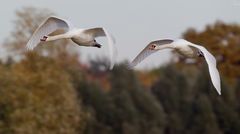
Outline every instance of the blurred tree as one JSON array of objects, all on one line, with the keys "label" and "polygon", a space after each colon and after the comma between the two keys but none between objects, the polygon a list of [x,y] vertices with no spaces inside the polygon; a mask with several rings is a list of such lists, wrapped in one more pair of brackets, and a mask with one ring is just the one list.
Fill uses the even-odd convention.
[{"label": "blurred tree", "polygon": [[[79,83],[78,89],[80,97],[83,99],[84,109],[88,112],[87,121],[87,125],[85,133],[92,134],[97,133],[104,134],[106,133],[111,134],[146,134],[144,133],[156,134],[163,133],[164,127],[164,113],[160,103],[154,98],[150,92],[142,89],[141,86],[136,78],[137,78],[133,71],[127,69],[124,62],[123,64],[117,65],[112,72],[106,73],[110,75],[111,90],[107,91],[101,88],[98,84],[91,81],[86,80]],[[97,61],[95,65],[98,66]],[[100,61],[99,63],[101,66],[102,64]]]},{"label": "blurred tree", "polygon": [[207,134],[211,134],[215,133],[216,134],[220,134],[222,133],[220,129],[219,128],[216,116],[211,105],[211,103],[206,95],[202,94],[198,96],[195,101],[194,103],[193,101],[193,114],[191,115],[192,120],[188,125],[188,130],[185,131],[190,134],[194,133],[197,134],[203,134],[201,133]]},{"label": "blurred tree", "polygon": [[[16,12],[15,26],[14,30],[4,44],[8,52],[8,59],[3,66],[7,75],[1,74],[1,79],[6,78],[1,85],[0,92],[6,96],[5,98],[1,98],[1,105],[7,112],[1,111],[4,118],[0,124],[5,125],[3,132],[26,133],[48,133],[81,133],[84,128],[83,113],[81,106],[81,99],[76,97],[74,87],[76,86],[75,82],[83,79],[83,73],[79,73],[81,69],[81,65],[78,58],[78,54],[72,51],[71,47],[66,47],[69,42],[66,40],[61,40],[47,43],[43,46],[41,44],[35,51],[26,53],[25,45],[34,31],[48,16],[53,15],[53,13],[46,9],[36,9],[31,7],[27,7]],[[51,34],[59,33],[62,31],[57,31]],[[17,64],[15,59],[19,59]],[[32,116],[27,117],[28,114]]]},{"label": "blurred tree", "polygon": [[239,114],[236,110],[236,107],[232,107],[227,104],[222,98],[218,98],[213,102],[213,106],[215,113],[215,115],[218,121],[219,127],[223,132],[227,134],[231,134],[240,133],[240,127],[239,129],[240,124],[240,120]]},{"label": "blurred tree", "polygon": [[121,132],[131,133],[146,134],[144,133],[154,134],[159,133],[157,134],[163,133],[165,122],[165,115],[163,109],[161,105],[152,95],[149,91],[143,89],[139,82],[139,81],[133,71],[127,69],[124,63],[115,67],[115,68],[111,73],[111,81],[112,87],[111,94],[119,112],[118,117],[120,118],[121,126]]},{"label": "blurred tree", "polygon": [[173,134],[176,133],[183,133],[184,131],[185,126],[187,122],[183,119],[188,118],[189,120],[189,115],[191,115],[192,110],[187,108],[189,108],[191,104],[189,101],[191,94],[191,93],[187,84],[187,81],[183,74],[173,66],[172,65],[168,65],[168,66],[160,68],[158,72],[159,76],[159,77],[156,83],[152,85],[151,91],[162,104],[166,113],[167,113],[167,125],[165,131],[165,133]]},{"label": "blurred tree", "polygon": [[154,68],[153,70],[147,71],[142,71],[144,70],[138,71],[136,73],[138,78],[141,82],[145,89],[149,89],[156,80],[158,76],[157,72],[156,74]]},{"label": "blurred tree", "polygon": [[240,95],[235,93],[238,92],[239,88],[234,89],[230,86],[225,86],[227,85],[223,84],[223,93],[222,95],[217,97],[212,97],[211,95],[213,94],[209,94],[209,99],[211,100],[213,109],[215,113],[215,115],[218,121],[219,128],[225,133],[229,134],[240,133],[240,127],[239,129],[240,123],[240,114],[237,109],[238,109],[239,103],[238,99]]},{"label": "blurred tree", "polygon": [[0,131],[3,133],[21,133],[30,134],[34,133],[38,134],[47,133],[54,133],[58,134],[60,133],[64,134],[69,133],[69,134],[80,133],[82,132],[85,126],[84,119],[84,114],[77,98],[76,93],[70,81],[68,74],[66,74],[56,61],[49,58],[45,58],[37,55],[33,53],[29,53],[26,57],[26,59],[20,62],[15,64],[10,68],[5,68],[1,67],[0,69],[5,69],[0,72],[0,92],[2,96],[0,99],[1,114],[0,125]]},{"label": "blurred tree", "polygon": [[[206,133],[239,133],[239,114],[237,110],[239,108],[238,93],[238,88],[234,89],[233,90],[231,86],[227,86],[222,78],[222,91],[223,95],[219,96],[212,85],[209,75],[207,65],[201,66],[202,69],[195,71],[195,76],[191,77],[192,71],[188,72],[172,65],[165,66],[167,67],[162,67],[156,72],[160,74],[157,82],[153,85],[151,89],[153,93],[162,104],[166,112],[167,120],[167,124],[164,132],[169,134],[176,133],[185,133],[189,134],[193,133],[197,134]],[[188,77],[192,78],[190,82]],[[191,82],[192,84],[188,83]]]},{"label": "blurred tree", "polygon": [[99,133],[97,134],[114,133],[112,125],[118,120],[114,120],[117,118],[116,113],[113,109],[114,106],[109,97],[104,90],[101,89],[97,84],[90,81],[85,80],[80,82],[79,81],[79,86],[77,88],[78,93],[84,105],[85,110],[88,114],[86,122],[87,124],[85,132],[87,134],[92,134]]},{"label": "blurred tree", "polygon": [[109,68],[108,58],[106,57],[96,57],[95,59],[91,59],[90,61],[90,65],[88,69],[88,80],[92,81],[92,82],[96,83],[100,86],[101,86],[104,91],[109,91],[110,89],[110,87],[109,74],[108,72],[110,71]]},{"label": "blurred tree", "polygon": [[240,97],[237,96],[240,96],[240,89],[239,91],[240,87],[240,79],[237,80],[237,85],[236,85],[234,93],[236,96],[236,102],[235,100],[237,109],[236,109],[238,112],[240,116],[240,102],[239,104],[240,100]]},{"label": "blurred tree", "polygon": [[97,57],[94,59],[90,59],[90,69],[91,73],[93,73],[95,75],[101,75],[105,73],[107,70],[108,72],[109,67],[108,58],[106,57]]}]

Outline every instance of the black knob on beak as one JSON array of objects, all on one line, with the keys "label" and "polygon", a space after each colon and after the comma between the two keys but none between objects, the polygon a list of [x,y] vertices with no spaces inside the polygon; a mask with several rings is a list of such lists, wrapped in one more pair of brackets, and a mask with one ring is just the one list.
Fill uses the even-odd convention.
[{"label": "black knob on beak", "polygon": [[101,48],[102,45],[99,44],[95,44],[94,47]]}]

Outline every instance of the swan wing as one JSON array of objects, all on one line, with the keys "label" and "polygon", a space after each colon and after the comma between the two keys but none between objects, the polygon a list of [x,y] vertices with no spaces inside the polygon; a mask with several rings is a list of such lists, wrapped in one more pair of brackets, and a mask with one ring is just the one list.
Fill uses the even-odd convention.
[{"label": "swan wing", "polygon": [[26,46],[28,50],[32,50],[40,43],[40,39],[44,36],[45,36],[59,29],[65,29],[63,30],[67,31],[72,28],[72,25],[67,21],[63,19],[62,19],[54,16],[50,16],[52,17],[47,18],[35,31],[28,42]]},{"label": "swan wing", "polygon": [[194,44],[190,44],[190,46],[192,46],[200,50],[203,54],[208,65],[210,75],[211,79],[211,80],[214,86],[219,94],[220,96],[221,94],[221,87],[220,76],[218,71],[216,67],[216,60],[214,56],[204,47],[199,45]]},{"label": "swan wing", "polygon": [[150,42],[135,58],[132,62],[128,64],[128,68],[131,69],[137,65],[141,62],[146,58],[152,54],[158,51],[159,50],[154,50],[150,49],[150,48],[152,44],[161,45],[165,45],[169,44],[173,42],[174,41],[169,39],[166,39],[162,40],[158,40]]},{"label": "swan wing", "polygon": [[115,44],[115,39],[105,28],[99,27],[98,28],[94,28],[88,29],[85,30],[84,33],[93,37],[93,38],[106,36],[106,37],[108,41],[109,54],[110,58],[110,69],[112,69],[115,63],[115,61],[117,54],[117,50],[114,44]]}]

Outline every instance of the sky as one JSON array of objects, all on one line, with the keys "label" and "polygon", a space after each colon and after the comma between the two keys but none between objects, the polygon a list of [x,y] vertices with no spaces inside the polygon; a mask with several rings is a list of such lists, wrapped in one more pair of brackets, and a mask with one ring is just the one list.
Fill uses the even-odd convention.
[{"label": "sky", "polygon": [[[116,40],[116,46],[118,50],[118,56],[117,61],[129,60],[129,61],[133,60],[138,53],[151,41],[158,39],[162,39],[166,38],[171,39],[181,38],[182,33],[189,28],[194,28],[202,31],[207,24],[212,24],[218,20],[228,23],[240,23],[240,0],[180,0],[167,0],[169,1],[157,0],[142,1],[136,0],[120,0],[122,1],[108,0],[64,0],[61,1],[57,0],[40,0],[36,1],[30,0],[8,0],[0,5],[1,26],[0,35],[0,42],[3,42],[10,34],[14,27],[13,21],[15,20],[15,11],[20,10],[24,7],[46,8],[54,12],[58,16],[69,20],[76,26],[80,28],[89,28],[102,26],[106,28],[109,32],[113,34]],[[137,68],[142,68],[147,69],[165,64],[171,57],[170,50],[164,50],[154,54],[141,63]],[[87,61],[89,57],[95,57],[103,54],[107,52],[106,49],[101,50],[81,47],[76,47],[80,52],[83,60]],[[3,53],[3,48],[0,52]]]}]

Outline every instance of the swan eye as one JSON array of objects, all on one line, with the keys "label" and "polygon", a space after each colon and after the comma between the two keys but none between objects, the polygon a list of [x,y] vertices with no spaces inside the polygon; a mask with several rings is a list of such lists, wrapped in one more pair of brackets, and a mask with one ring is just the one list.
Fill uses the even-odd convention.
[{"label": "swan eye", "polygon": [[155,48],[157,46],[153,45],[152,44],[152,48]]}]

